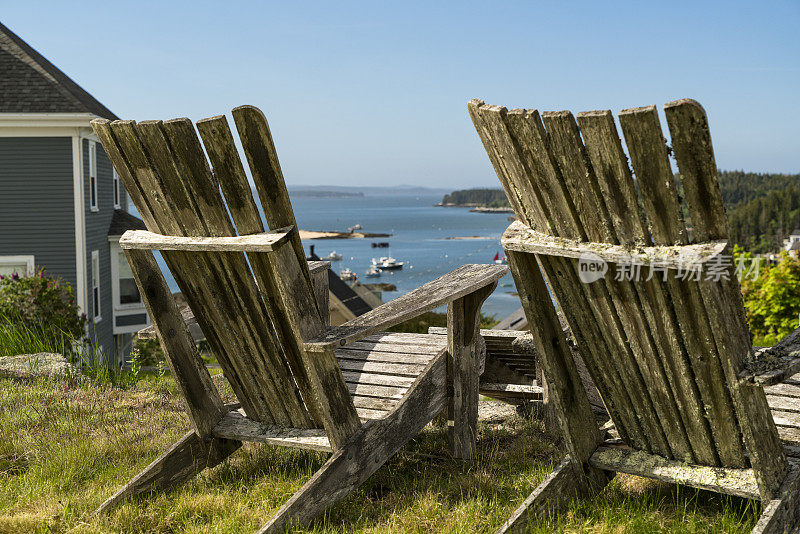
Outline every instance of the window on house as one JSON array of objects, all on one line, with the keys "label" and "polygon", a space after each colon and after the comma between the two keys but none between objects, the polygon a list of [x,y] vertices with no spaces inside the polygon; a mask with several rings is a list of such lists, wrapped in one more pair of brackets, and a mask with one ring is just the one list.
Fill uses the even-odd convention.
[{"label": "window on house", "polygon": [[93,310],[93,321],[96,323],[100,321],[102,317],[101,313],[100,292],[100,277],[99,256],[99,252],[96,250],[91,253],[91,290]]},{"label": "window on house", "polygon": [[113,171],[113,201],[115,209],[121,209],[121,198],[120,183],[119,176],[115,168]]},{"label": "window on house", "polygon": [[0,256],[0,276],[10,276],[16,273],[19,277],[32,276],[34,273],[34,255],[14,255],[12,256]]},{"label": "window on house", "polygon": [[89,165],[90,207],[91,211],[98,211],[97,176],[97,169],[96,146],[95,141],[89,141],[88,146]]},{"label": "window on house", "polygon": [[119,298],[120,300],[119,304],[123,305],[130,304],[142,304],[141,296],[130,266],[124,253],[120,252],[118,256]]}]

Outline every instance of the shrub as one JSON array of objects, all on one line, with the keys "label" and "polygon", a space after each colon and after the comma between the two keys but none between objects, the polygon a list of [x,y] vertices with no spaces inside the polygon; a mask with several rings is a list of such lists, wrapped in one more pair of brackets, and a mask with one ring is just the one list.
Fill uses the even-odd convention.
[{"label": "shrub", "polygon": [[165,361],[165,357],[161,348],[159,341],[156,339],[151,339],[141,338],[137,336],[135,339],[131,356],[131,364],[141,366],[155,366],[160,362]]},{"label": "shrub", "polygon": [[20,277],[15,273],[9,276],[0,276],[0,322],[10,327],[29,332],[35,332],[42,337],[45,345],[57,347],[70,347],[72,341],[81,341],[85,338],[86,314],[80,314],[76,304],[72,287],[60,278],[47,276],[41,267],[33,277]]},{"label": "shrub", "polygon": [[771,346],[797,328],[800,311],[800,260],[782,252],[776,265],[763,265],[758,277],[754,280],[743,280],[742,285],[743,297],[754,345],[761,346]]}]

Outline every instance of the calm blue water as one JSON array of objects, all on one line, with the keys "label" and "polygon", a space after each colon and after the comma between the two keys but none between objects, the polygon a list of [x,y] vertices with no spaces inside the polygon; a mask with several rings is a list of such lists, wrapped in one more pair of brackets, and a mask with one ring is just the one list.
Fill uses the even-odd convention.
[{"label": "calm blue water", "polygon": [[[393,237],[370,239],[340,239],[308,240],[303,243],[308,254],[310,244],[314,244],[316,253],[322,257],[334,250],[344,255],[343,261],[331,263],[336,273],[345,267],[352,269],[363,283],[384,282],[395,284],[399,292],[383,293],[384,301],[390,300],[440,276],[464,263],[491,263],[496,253],[503,253],[498,239],[509,223],[507,214],[470,213],[466,208],[440,208],[432,205],[442,199],[440,195],[405,196],[401,195],[374,195],[355,198],[293,198],[292,203],[299,227],[304,230],[328,230],[343,231],[356,224],[361,224],[364,232],[391,233]],[[486,300],[482,311],[501,319],[520,307],[511,276],[507,275],[499,282],[497,290]],[[371,257],[390,255],[406,263],[401,271],[384,272],[380,278],[365,278],[363,273],[370,265]],[[385,241],[390,243],[390,249],[371,248],[371,241]],[[171,288],[177,292],[177,286],[165,267],[161,264]],[[480,236],[482,239],[456,240],[446,238]]]}]

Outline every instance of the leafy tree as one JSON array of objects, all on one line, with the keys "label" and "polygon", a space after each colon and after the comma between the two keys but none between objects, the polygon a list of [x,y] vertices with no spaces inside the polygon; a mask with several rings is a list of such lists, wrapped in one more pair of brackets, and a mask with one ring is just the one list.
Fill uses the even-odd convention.
[{"label": "leafy tree", "polygon": [[[800,261],[784,252],[780,256],[780,261],[773,265],[762,265],[758,277],[754,279],[744,279],[741,284],[744,302],[747,313],[754,345],[761,346],[771,346],[797,328],[800,314]],[[745,254],[739,249],[735,249],[735,255],[743,254],[747,258],[753,258],[750,254]]]}]

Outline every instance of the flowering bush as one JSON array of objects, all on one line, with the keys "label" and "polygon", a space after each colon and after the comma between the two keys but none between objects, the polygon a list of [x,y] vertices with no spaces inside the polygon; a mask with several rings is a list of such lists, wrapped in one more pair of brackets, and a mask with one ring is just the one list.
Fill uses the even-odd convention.
[{"label": "flowering bush", "polygon": [[4,322],[22,326],[32,331],[38,331],[56,346],[66,346],[70,340],[81,340],[85,337],[86,315],[79,313],[71,286],[60,278],[46,276],[44,269],[40,268],[33,277],[20,277],[15,273],[9,276],[0,276],[0,319]]}]

